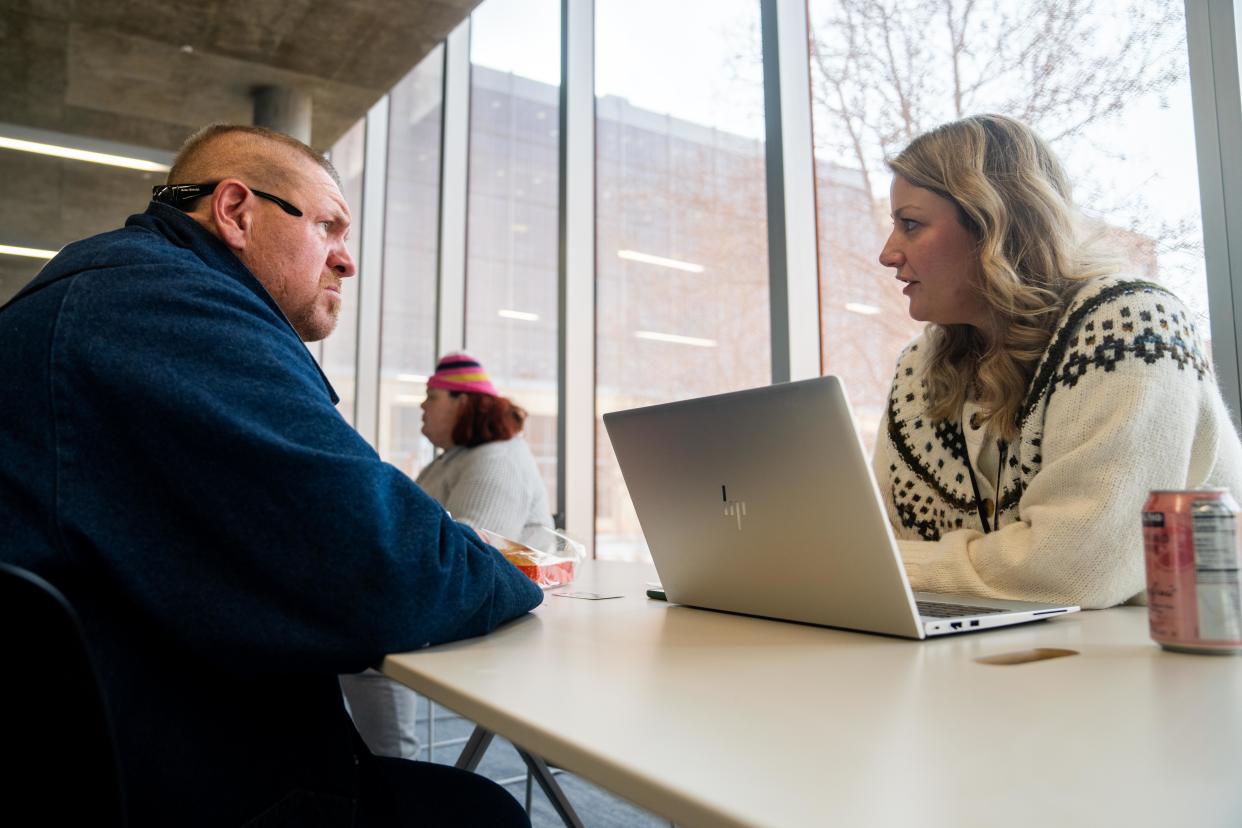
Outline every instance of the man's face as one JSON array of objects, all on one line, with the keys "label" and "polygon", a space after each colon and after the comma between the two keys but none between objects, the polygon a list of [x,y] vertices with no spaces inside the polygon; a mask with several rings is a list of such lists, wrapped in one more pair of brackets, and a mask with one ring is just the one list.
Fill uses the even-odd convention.
[{"label": "man's face", "polygon": [[255,197],[252,243],[238,255],[273,297],[304,342],[323,340],[334,329],[341,306],[341,280],[356,275],[356,266],[346,246],[350,220],[349,207],[328,173],[310,160],[293,162],[296,184],[287,192],[274,193],[302,211],[302,217],[291,216],[270,200]]}]

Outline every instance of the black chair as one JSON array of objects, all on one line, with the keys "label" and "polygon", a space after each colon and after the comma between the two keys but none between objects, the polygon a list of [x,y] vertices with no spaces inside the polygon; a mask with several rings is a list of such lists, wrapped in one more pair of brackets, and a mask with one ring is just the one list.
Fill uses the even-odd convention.
[{"label": "black chair", "polygon": [[123,791],[112,728],[98,676],[76,613],[58,590],[39,576],[17,567],[0,563],[0,725],[0,750],[4,757],[0,774],[0,823],[20,815],[36,824],[89,824],[95,826],[125,826]]}]

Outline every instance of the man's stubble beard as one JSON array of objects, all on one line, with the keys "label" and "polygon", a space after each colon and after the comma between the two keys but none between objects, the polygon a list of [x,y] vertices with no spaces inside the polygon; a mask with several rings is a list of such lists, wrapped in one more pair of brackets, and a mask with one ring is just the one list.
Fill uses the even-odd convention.
[{"label": "man's stubble beard", "polygon": [[319,333],[315,325],[316,307],[312,306],[307,318],[289,320],[303,342],[309,343],[321,341],[329,337],[335,330],[338,324],[342,301],[338,299],[338,301],[331,303],[327,309],[329,319],[326,331]]}]

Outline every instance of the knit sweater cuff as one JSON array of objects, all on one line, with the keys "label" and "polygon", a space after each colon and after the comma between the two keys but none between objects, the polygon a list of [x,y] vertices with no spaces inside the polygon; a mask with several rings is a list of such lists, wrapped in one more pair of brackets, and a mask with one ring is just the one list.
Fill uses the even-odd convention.
[{"label": "knit sweater cuff", "polygon": [[980,595],[987,595],[993,592],[981,579],[969,562],[968,545],[971,540],[982,535],[974,531],[958,531],[947,535],[937,542],[911,540],[898,540],[898,546],[912,590],[945,593],[964,593]]}]

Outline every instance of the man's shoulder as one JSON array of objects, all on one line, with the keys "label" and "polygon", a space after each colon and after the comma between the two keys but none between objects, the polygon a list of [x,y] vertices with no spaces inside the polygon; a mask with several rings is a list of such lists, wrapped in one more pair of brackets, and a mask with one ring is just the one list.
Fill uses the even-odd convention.
[{"label": "man's shoulder", "polygon": [[[138,274],[178,273],[185,277],[199,276],[208,278],[224,274],[207,265],[190,250],[178,246],[147,228],[131,225],[69,244],[49,262],[24,292],[33,292],[60,280],[88,274],[100,276]],[[127,291],[140,289],[156,284],[145,279],[109,282],[109,288],[120,288]]]},{"label": "man's shoulder", "polygon": [[[291,328],[246,279],[159,232],[130,223],[126,227],[67,245],[4,309],[13,329],[55,324],[58,344],[67,354],[108,353],[103,343],[123,343],[126,350],[171,353],[191,341],[212,341],[229,348],[245,347],[255,351],[282,347],[292,354],[305,352]],[[273,330],[283,336],[272,339]]]}]

